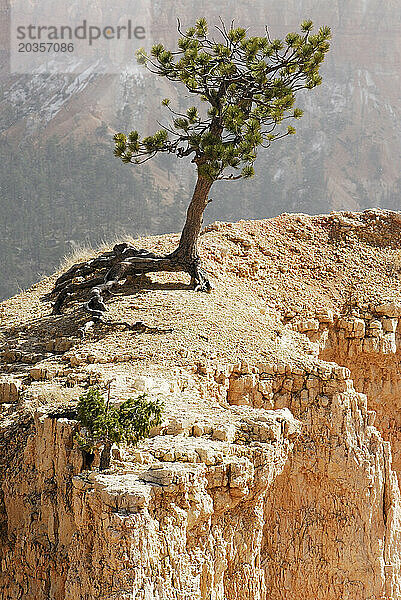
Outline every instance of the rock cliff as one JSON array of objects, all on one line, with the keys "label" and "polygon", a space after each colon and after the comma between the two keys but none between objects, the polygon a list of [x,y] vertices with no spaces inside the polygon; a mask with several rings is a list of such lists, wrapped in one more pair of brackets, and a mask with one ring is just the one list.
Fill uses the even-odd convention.
[{"label": "rock cliff", "polygon": [[[45,279],[26,292],[0,304],[1,410],[0,599],[5,600],[290,600],[397,600],[401,595],[401,503],[398,479],[401,470],[400,417],[398,405],[401,300],[401,219],[399,213],[371,209],[362,213],[333,213],[319,216],[287,215],[264,221],[214,224],[206,227],[201,238],[201,255],[216,284],[212,295],[193,294],[183,274],[157,274],[121,289],[108,303],[113,320],[144,321],[153,327],[153,333],[135,333],[101,325],[83,340],[77,332],[87,317],[77,303],[62,315],[52,316],[45,298],[56,276]],[[164,422],[138,447],[114,447],[112,468],[100,474],[97,453],[91,457],[80,450],[74,437],[78,429],[74,408],[79,394],[90,385],[110,386],[112,403],[144,392],[165,400]],[[138,245],[163,252],[175,245],[175,235],[138,240]]]}]

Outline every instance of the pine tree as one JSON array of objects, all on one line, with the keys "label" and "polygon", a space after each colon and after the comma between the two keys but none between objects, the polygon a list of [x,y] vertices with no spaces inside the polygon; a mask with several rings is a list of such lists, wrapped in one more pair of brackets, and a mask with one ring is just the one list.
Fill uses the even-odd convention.
[{"label": "pine tree", "polygon": [[[211,186],[218,180],[232,181],[253,176],[258,149],[269,147],[273,141],[297,132],[291,123],[284,128],[280,127],[285,120],[302,117],[302,110],[294,107],[296,93],[301,89],[311,89],[322,83],[319,68],[329,47],[330,31],[329,27],[321,27],[316,34],[312,34],[313,24],[309,19],[301,24],[301,33],[289,33],[284,40],[271,39],[267,31],[265,37],[248,37],[244,28],[232,26],[227,30],[223,23],[217,29],[221,38],[219,42],[209,37],[206,19],[202,18],[184,33],[179,26],[178,51],[172,52],[159,43],[154,45],[149,57],[143,50],[137,52],[138,60],[152,72],[171,81],[182,83],[190,93],[201,98],[207,105],[206,111],[192,105],[185,113],[175,112],[168,97],[161,102],[172,113],[172,122],[151,136],[141,138],[136,130],[115,135],[115,155],[125,163],[141,164],[159,153],[173,153],[180,159],[190,157],[197,169],[197,180],[178,248],[172,255],[189,268],[199,262],[197,242]],[[209,288],[205,277],[197,284],[200,289]]]},{"label": "pine tree", "polygon": [[288,33],[284,40],[271,38],[267,29],[264,37],[249,36],[243,27],[216,26],[216,37],[209,36],[207,21],[202,17],[184,33],[178,24],[179,37],[176,51],[167,50],[161,43],[154,44],[149,56],[143,49],[137,52],[138,60],[154,74],[182,85],[200,102],[181,112],[172,107],[170,99],[165,98],[162,103],[171,116],[171,121],[153,135],[141,137],[137,130],[115,134],[114,154],[124,163],[139,165],[162,153],[171,154],[180,159],[189,158],[196,168],[197,180],[177,249],[168,255],[160,256],[120,244],[113,249],[113,256],[107,264],[107,256],[89,266],[78,265],[58,280],[54,292],[58,294],[54,312],[59,312],[66,297],[73,295],[77,288],[71,283],[74,277],[92,272],[95,265],[111,265],[101,289],[97,286],[91,293],[98,310],[92,315],[99,319],[103,304],[97,298],[128,273],[141,273],[153,271],[184,271],[190,273],[194,290],[207,291],[211,289],[207,273],[201,267],[197,244],[204,212],[209,200],[209,193],[213,183],[220,180],[233,181],[254,176],[254,164],[260,148],[269,148],[274,141],[296,133],[294,126],[286,121],[301,118],[302,110],[295,106],[296,93],[303,89],[312,89],[322,83],[319,69],[329,48],[330,28],[323,26],[314,34],[312,20],[302,22],[299,33]]}]

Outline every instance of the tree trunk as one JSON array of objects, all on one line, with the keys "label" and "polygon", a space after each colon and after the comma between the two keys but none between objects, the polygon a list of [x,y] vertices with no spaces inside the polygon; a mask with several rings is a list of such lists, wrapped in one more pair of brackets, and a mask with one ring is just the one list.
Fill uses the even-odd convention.
[{"label": "tree trunk", "polygon": [[102,450],[100,457],[100,461],[99,470],[102,471],[110,467],[111,461],[111,454],[112,442],[108,441],[106,441]]},{"label": "tree trunk", "polygon": [[[186,220],[177,249],[170,254],[159,256],[146,250],[139,250],[124,243],[115,245],[111,252],[105,252],[100,256],[83,263],[78,263],[74,265],[65,273],[58,278],[49,297],[56,297],[53,307],[53,314],[60,314],[63,306],[81,292],[90,287],[89,298],[84,305],[84,309],[91,314],[92,323],[102,321],[106,309],[103,296],[112,294],[112,289],[117,286],[120,280],[129,276],[136,276],[144,273],[166,271],[184,271],[190,274],[192,288],[196,291],[210,292],[212,288],[207,272],[202,268],[197,245],[203,221],[203,214],[208,203],[208,195],[214,181],[200,172],[201,163],[198,163],[198,177],[192,198],[188,208]],[[110,462],[111,445],[105,444],[101,457],[101,469],[109,468]],[[84,282],[78,279],[85,278]]]},{"label": "tree trunk", "polygon": [[198,260],[198,253],[197,244],[203,221],[203,214],[208,203],[208,195],[213,182],[210,178],[200,174],[198,169],[198,176],[197,181],[193,195],[187,211],[186,221],[182,231],[178,248],[174,251],[172,255],[180,260],[182,259],[189,264]]}]

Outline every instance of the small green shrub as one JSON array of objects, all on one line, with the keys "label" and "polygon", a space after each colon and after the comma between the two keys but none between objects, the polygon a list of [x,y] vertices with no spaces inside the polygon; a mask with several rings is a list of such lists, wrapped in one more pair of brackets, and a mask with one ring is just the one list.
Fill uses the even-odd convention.
[{"label": "small green shrub", "polygon": [[118,444],[123,443],[134,445],[149,435],[151,428],[160,424],[164,405],[160,400],[148,400],[146,394],[126,400],[118,407],[110,406],[109,399],[105,400],[98,388],[89,388],[87,392],[81,395],[77,406],[78,420],[87,431],[82,435],[77,436],[78,443],[83,450],[91,451],[99,443],[104,443],[100,458],[100,471],[110,467],[111,453],[111,448],[114,443]]}]

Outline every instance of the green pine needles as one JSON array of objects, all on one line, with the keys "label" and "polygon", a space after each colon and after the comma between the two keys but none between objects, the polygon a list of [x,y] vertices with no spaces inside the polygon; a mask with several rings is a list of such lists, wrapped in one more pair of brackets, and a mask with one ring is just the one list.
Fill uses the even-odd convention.
[{"label": "green pine needles", "polygon": [[208,36],[208,24],[202,17],[184,33],[178,25],[180,36],[177,51],[169,51],[160,43],[153,45],[150,56],[142,49],[137,52],[138,61],[143,64],[152,72],[171,81],[182,83],[190,93],[207,103],[206,108],[191,105],[185,113],[180,113],[171,108],[169,99],[165,98],[162,103],[171,113],[171,122],[153,135],[141,138],[136,130],[128,134],[118,133],[114,136],[116,156],[126,163],[142,163],[160,152],[173,153],[179,158],[190,156],[197,165],[200,173],[211,180],[248,178],[254,175],[253,167],[259,147],[269,147],[274,140],[297,133],[293,125],[283,126],[283,122],[289,119],[300,119],[302,110],[294,106],[296,93],[302,89],[312,89],[322,83],[319,69],[330,46],[331,30],[325,25],[313,34],[313,21],[307,20],[300,25],[300,32],[289,33],[284,40],[272,39],[267,30],[264,37],[247,36],[245,28],[231,26],[228,30],[224,24],[215,28],[218,39]]},{"label": "green pine needles", "polygon": [[86,430],[85,434],[76,436],[81,448],[90,451],[99,443],[103,444],[100,460],[100,470],[110,467],[111,453],[111,448],[114,443],[118,444],[123,443],[134,445],[149,435],[151,428],[160,424],[162,419],[163,403],[158,400],[148,400],[146,394],[126,400],[118,407],[110,406],[109,399],[105,400],[98,388],[89,388],[87,392],[81,395],[77,406],[78,420]]}]

